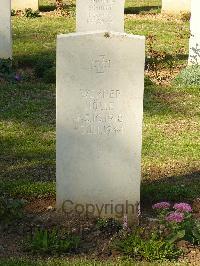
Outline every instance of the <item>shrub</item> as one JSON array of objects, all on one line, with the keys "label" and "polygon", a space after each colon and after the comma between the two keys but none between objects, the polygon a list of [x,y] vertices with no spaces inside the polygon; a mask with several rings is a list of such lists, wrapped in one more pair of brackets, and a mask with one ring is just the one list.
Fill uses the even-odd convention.
[{"label": "shrub", "polygon": [[200,66],[196,65],[192,65],[194,66],[188,66],[180,72],[178,76],[175,79],[175,84],[179,85],[190,86],[200,85]]},{"label": "shrub", "polygon": [[25,201],[17,199],[8,199],[4,197],[0,197],[0,222],[4,223],[2,224],[7,224],[13,221],[13,220],[21,218],[23,215],[23,208],[25,204]]},{"label": "shrub", "polygon": [[51,254],[64,253],[74,251],[76,250],[80,243],[80,239],[78,236],[74,236],[70,235],[67,233],[59,232],[58,230],[54,229],[50,230],[44,229],[36,229],[31,236],[29,236],[26,243],[25,242],[25,246],[28,251],[32,251],[33,253],[48,254],[46,253]]},{"label": "shrub", "polygon": [[182,186],[174,184],[160,183],[145,183],[147,184],[142,184],[141,191],[141,198],[143,199],[143,203],[147,204],[151,204],[155,202],[159,201],[163,199],[173,201],[185,201],[183,200],[191,201],[196,198],[199,197],[200,191],[200,187],[196,185],[196,183],[192,184],[192,183],[188,186]]},{"label": "shrub", "polygon": [[40,17],[40,15],[39,11],[34,11],[30,8],[26,9],[25,10],[24,16],[28,18],[35,18]]}]

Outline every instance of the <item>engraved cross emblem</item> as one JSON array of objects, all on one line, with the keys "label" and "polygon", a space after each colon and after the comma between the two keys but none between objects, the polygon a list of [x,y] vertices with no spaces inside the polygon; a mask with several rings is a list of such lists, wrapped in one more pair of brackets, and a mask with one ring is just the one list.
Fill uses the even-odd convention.
[{"label": "engraved cross emblem", "polygon": [[110,63],[112,62],[108,59],[107,59],[105,55],[99,55],[97,59],[94,60],[92,64],[92,68],[95,69],[96,74],[97,73],[105,73],[106,69],[110,68]]}]

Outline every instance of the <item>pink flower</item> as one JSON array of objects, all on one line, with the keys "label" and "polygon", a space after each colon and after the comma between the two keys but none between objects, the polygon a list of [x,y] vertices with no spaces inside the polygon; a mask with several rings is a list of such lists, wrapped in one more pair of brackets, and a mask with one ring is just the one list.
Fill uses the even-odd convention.
[{"label": "pink flower", "polygon": [[172,207],[178,211],[183,212],[192,212],[192,209],[190,205],[186,203],[177,203]]},{"label": "pink flower", "polygon": [[160,202],[155,204],[151,207],[154,209],[166,209],[170,208],[170,203],[166,202]]},{"label": "pink flower", "polygon": [[175,222],[179,223],[183,221],[184,219],[184,214],[179,212],[173,212],[171,213],[166,216],[166,220],[170,222]]}]

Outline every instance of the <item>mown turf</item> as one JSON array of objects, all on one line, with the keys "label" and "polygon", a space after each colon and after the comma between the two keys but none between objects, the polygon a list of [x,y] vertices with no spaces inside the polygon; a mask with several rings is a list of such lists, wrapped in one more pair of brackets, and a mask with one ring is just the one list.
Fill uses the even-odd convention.
[{"label": "mown turf", "polygon": [[[43,66],[44,70],[48,70],[48,64],[55,68],[56,46],[56,34],[67,33],[75,31],[75,19],[73,15],[68,17],[55,17],[43,16],[39,18],[31,19],[19,17],[13,17],[13,54],[15,70],[22,75],[22,81],[18,83],[0,82],[0,146],[1,150],[0,161],[1,174],[0,172],[1,192],[5,191],[13,196],[24,196],[28,197],[39,196],[55,196],[55,83],[48,83],[56,73],[48,74],[46,78],[42,75],[38,77],[38,68]],[[199,176],[199,163],[200,159],[199,150],[200,137],[199,118],[199,87],[189,88],[181,86],[159,86],[146,81],[144,99],[144,118],[143,137],[142,170],[143,181],[142,192],[142,202],[166,199],[175,200],[190,200],[200,195]],[[162,51],[174,56],[174,64],[179,65],[186,64],[188,52],[188,43],[189,23],[181,20],[168,17],[149,15],[147,6],[151,6],[158,10],[161,2],[152,0],[145,4],[141,0],[139,5],[132,1],[127,1],[125,13],[139,13],[138,16],[126,16],[125,28],[128,33],[141,34],[146,36],[155,35],[153,46],[155,50]],[[53,2],[41,1],[41,7],[53,6]],[[147,58],[149,53],[147,48]]]}]

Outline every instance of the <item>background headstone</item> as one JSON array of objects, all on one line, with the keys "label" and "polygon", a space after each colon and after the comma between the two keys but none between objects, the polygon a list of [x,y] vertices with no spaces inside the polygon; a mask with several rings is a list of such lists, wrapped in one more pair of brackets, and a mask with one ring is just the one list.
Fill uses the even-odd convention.
[{"label": "background headstone", "polygon": [[[114,207],[118,204],[137,204],[140,200],[141,157],[142,137],[143,101],[144,75],[145,42],[143,36],[136,36],[119,33],[93,32],[89,33],[77,33],[58,36],[57,45],[57,206],[61,207],[65,199],[82,205],[91,204],[97,204],[100,209],[103,204],[113,204],[113,212],[102,210],[101,216],[112,216],[118,218]],[[138,216],[129,209],[128,216]]]},{"label": "background headstone", "polygon": [[38,10],[39,8],[38,0],[11,0],[11,8],[15,10],[24,10],[30,8],[33,10]]},{"label": "background headstone", "polygon": [[191,0],[162,0],[162,12],[171,13],[190,12],[191,8]]},{"label": "background headstone", "polygon": [[12,46],[11,27],[11,7],[10,0],[0,0],[0,58],[4,58],[4,59],[13,57],[12,56]]},{"label": "background headstone", "polygon": [[191,11],[190,30],[191,33],[189,45],[189,58],[188,63],[191,64],[200,64],[200,1],[198,0],[192,0]]},{"label": "background headstone", "polygon": [[89,31],[104,30],[122,32],[124,31],[124,4],[125,0],[76,0],[76,31],[78,32]]}]

